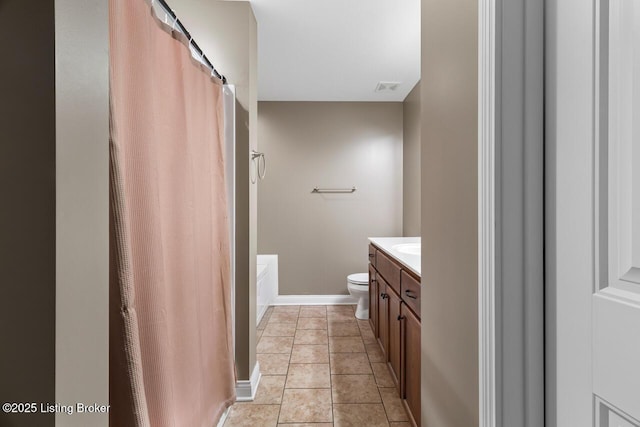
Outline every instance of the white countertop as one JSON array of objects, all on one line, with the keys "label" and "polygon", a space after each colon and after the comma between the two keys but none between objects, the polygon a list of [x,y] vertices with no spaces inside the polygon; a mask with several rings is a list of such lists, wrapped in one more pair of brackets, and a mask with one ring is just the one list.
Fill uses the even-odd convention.
[{"label": "white countertop", "polygon": [[370,237],[369,241],[375,245],[400,263],[407,267],[407,269],[421,277],[421,255],[413,255],[399,252],[393,249],[393,246],[400,244],[413,243],[421,243],[421,237]]}]

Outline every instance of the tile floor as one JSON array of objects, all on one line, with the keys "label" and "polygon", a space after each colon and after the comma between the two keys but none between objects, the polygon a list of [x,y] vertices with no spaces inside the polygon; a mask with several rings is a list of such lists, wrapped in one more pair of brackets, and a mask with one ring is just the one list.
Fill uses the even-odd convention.
[{"label": "tile floor", "polygon": [[234,404],[225,423],[225,427],[264,427],[277,426],[300,427],[346,426],[369,427],[385,426],[396,427],[410,426],[404,407],[398,396],[389,372],[368,322],[356,319],[354,313],[355,306],[278,306],[269,308],[258,328],[257,357],[262,374],[255,401]]}]

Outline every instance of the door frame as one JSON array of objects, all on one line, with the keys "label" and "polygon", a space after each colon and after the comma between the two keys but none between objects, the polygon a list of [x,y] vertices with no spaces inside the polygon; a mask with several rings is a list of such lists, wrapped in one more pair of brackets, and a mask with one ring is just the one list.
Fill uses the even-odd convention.
[{"label": "door frame", "polygon": [[521,0],[480,0],[478,5],[478,246],[479,422],[480,427],[519,425],[526,427],[544,425],[544,122],[544,3]]}]

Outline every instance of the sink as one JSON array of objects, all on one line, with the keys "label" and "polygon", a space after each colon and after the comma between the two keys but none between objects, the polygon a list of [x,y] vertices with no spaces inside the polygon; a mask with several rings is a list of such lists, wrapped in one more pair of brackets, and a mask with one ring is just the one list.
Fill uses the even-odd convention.
[{"label": "sink", "polygon": [[392,250],[394,250],[401,253],[412,255],[421,255],[421,243],[406,243],[402,244],[397,244],[393,246],[392,245]]}]

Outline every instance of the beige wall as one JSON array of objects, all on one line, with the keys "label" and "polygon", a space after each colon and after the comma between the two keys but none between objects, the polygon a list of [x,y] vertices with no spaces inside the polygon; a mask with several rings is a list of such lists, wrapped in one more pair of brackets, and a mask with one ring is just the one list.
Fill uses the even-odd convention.
[{"label": "beige wall", "polygon": [[403,103],[403,236],[420,236],[421,208],[420,179],[421,175],[420,142],[421,127],[420,106],[420,83],[419,81],[405,99]]},{"label": "beige wall", "polygon": [[257,187],[248,181],[250,149],[257,149],[257,24],[250,3],[246,1],[172,0],[171,6],[218,71],[227,77],[228,83],[236,86],[237,101],[236,148],[236,297],[235,315],[237,372],[239,380],[248,380],[256,361],[256,270],[257,236]]},{"label": "beige wall", "polygon": [[[258,241],[259,253],[279,255],[279,291],[281,295],[322,294],[347,294],[346,279],[347,274],[367,271],[367,236],[399,236],[402,231],[402,103],[259,102],[260,150],[265,152],[268,166],[265,180],[260,181],[258,210],[259,230]],[[358,188],[354,194],[311,194],[315,186],[329,188],[349,188],[354,185]]]},{"label": "beige wall", "polygon": [[[0,402],[55,402],[55,299],[56,293],[55,270],[55,148],[54,4],[52,0],[39,2],[38,7],[22,0],[5,0],[0,3],[0,14],[4,23],[0,28],[0,56],[3,60],[0,70],[0,94],[0,187],[3,194],[0,211],[0,290],[0,320],[2,339],[0,346]],[[0,411],[0,426],[54,426],[54,414],[38,414],[34,415],[8,414]]]},{"label": "beige wall", "polygon": [[422,3],[422,78],[421,82],[422,120],[422,189],[422,299],[422,427],[465,427],[478,425],[478,337],[477,190],[477,44],[477,2],[473,0],[431,0]]},{"label": "beige wall", "polygon": [[[56,40],[56,255],[56,402],[72,403],[77,402],[108,404],[109,262],[109,196],[108,171],[109,159],[108,0],[91,0],[82,2],[83,7],[78,7],[78,0],[55,0]],[[107,426],[108,413],[89,414],[85,413],[72,415],[56,414],[56,425],[73,426]]]}]

